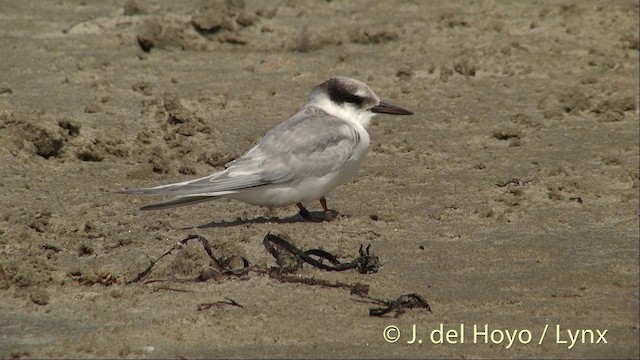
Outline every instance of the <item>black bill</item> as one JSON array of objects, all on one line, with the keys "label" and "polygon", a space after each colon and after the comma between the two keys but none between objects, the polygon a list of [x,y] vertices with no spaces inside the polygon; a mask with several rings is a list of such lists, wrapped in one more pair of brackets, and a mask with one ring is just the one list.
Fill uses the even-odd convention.
[{"label": "black bill", "polygon": [[383,102],[380,102],[379,105],[375,106],[371,109],[372,112],[377,113],[381,113],[395,115],[413,115],[414,113],[413,112],[397,106]]}]

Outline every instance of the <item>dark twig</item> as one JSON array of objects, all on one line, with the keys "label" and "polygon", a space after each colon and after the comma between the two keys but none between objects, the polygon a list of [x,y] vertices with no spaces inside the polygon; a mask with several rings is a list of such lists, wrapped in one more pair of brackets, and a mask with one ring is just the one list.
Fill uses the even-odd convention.
[{"label": "dark twig", "polygon": [[126,282],[126,284],[129,284],[143,280],[151,271],[157,262],[166,256],[171,254],[175,250],[179,250],[191,240],[195,239],[199,240],[208,256],[213,260],[217,267],[217,271],[209,272],[202,274],[197,280],[204,281],[217,276],[216,275],[220,273],[227,275],[239,276],[244,275],[248,272],[249,262],[245,258],[241,258],[243,261],[243,266],[240,270],[232,269],[230,266],[231,261],[237,257],[234,255],[225,259],[215,257],[210,244],[207,239],[199,235],[192,234],[188,236],[175,245],[169,250],[155,260],[151,261],[150,265],[142,272],[138,274],[135,278]]},{"label": "dark twig", "polygon": [[[350,262],[342,263],[332,254],[320,249],[312,249],[304,251],[301,250],[280,236],[268,233],[263,240],[264,247],[278,260],[282,258],[282,254],[273,246],[274,244],[294,255],[301,262],[305,262],[315,267],[329,271],[342,271],[354,269],[363,274],[370,273],[374,273],[378,271],[380,264],[378,257],[370,254],[370,244],[363,250],[362,244],[359,250],[359,257]],[[334,266],[325,264],[311,257],[316,256],[322,259],[328,260]]]},{"label": "dark twig", "polygon": [[271,278],[288,283],[298,283],[307,285],[318,286],[333,288],[345,288],[350,290],[352,294],[365,295],[369,292],[369,285],[360,283],[351,284],[339,282],[338,281],[334,282],[326,280],[305,277],[295,276],[283,274],[275,269],[273,269],[267,273]]},{"label": "dark twig", "polygon": [[[360,256],[349,262],[341,263],[336,256],[322,249],[301,250],[280,236],[268,233],[263,240],[263,244],[276,260],[278,267],[268,269],[254,265],[250,265],[249,261],[242,257],[243,265],[240,269],[231,269],[231,263],[237,256],[233,255],[226,258],[218,258],[214,256],[211,245],[207,239],[198,235],[189,235],[159,257],[151,262],[149,266],[132,280],[125,283],[129,284],[140,281],[148,276],[157,262],[174,251],[180,249],[191,240],[195,239],[199,240],[205,251],[215,264],[216,267],[202,273],[195,279],[173,280],[180,282],[206,281],[210,279],[220,280],[225,277],[246,275],[250,272],[265,274],[272,278],[285,283],[296,283],[315,286],[350,289],[351,294],[383,306],[379,308],[370,308],[370,316],[380,317],[392,312],[396,318],[402,315],[406,310],[416,308],[423,308],[431,312],[430,306],[422,296],[414,293],[403,295],[395,300],[384,300],[368,297],[369,285],[360,283],[351,284],[298,276],[287,275],[286,272],[295,272],[303,263],[307,263],[318,268],[329,271],[342,271],[354,269],[363,274],[377,272],[381,265],[378,257],[370,254],[370,244],[365,248],[361,245],[359,251]],[[231,306],[244,307],[234,300],[227,298],[227,301],[222,301],[198,304],[198,311],[226,305]],[[286,253],[296,260],[294,265],[287,265],[285,261]],[[192,291],[162,286],[157,289],[184,292]],[[9,284],[4,271],[0,265],[0,275],[4,275],[5,281]],[[146,284],[163,280],[148,280]],[[323,264],[323,260],[329,261],[331,265]],[[319,261],[311,256],[318,257]]]},{"label": "dark twig", "polygon": [[378,308],[370,308],[370,316],[380,317],[385,315],[390,312],[395,311],[394,317],[398,317],[404,313],[407,309],[420,308],[424,308],[430,313],[432,313],[430,306],[423,297],[414,293],[402,295],[395,300],[385,300],[377,299],[366,296],[360,296],[367,299],[374,303],[384,305],[384,307]]},{"label": "dark twig", "polygon": [[187,293],[192,293],[195,291],[185,289],[181,289],[168,286],[161,285],[154,288],[154,291],[164,290],[171,291]]},{"label": "dark twig", "polygon": [[202,303],[197,305],[197,311],[201,311],[209,309],[213,307],[220,307],[225,305],[238,307],[243,308],[245,307],[235,301],[235,300],[228,298],[225,297],[226,301],[219,301],[211,303]]},{"label": "dark twig", "polygon": [[155,260],[152,260],[148,267],[142,272],[138,274],[135,278],[126,282],[125,283],[125,284],[129,284],[143,280],[146,276],[148,276],[155,265],[156,263],[166,256],[170,254],[171,254],[172,251],[180,249],[183,246],[180,244],[176,244],[169,250]]}]

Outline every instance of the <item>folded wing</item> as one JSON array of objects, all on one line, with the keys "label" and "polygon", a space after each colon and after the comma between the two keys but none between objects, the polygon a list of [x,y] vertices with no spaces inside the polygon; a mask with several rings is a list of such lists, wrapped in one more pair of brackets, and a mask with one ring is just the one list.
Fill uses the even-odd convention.
[{"label": "folded wing", "polygon": [[354,151],[361,139],[356,130],[346,121],[329,115],[316,109],[307,109],[302,110],[286,121],[273,128],[251,149],[241,157],[229,163],[225,170],[205,177],[188,181],[148,188],[122,191],[121,193],[146,195],[150,194],[173,195],[180,197],[161,204],[157,208],[174,207],[208,200],[208,198],[236,193],[244,189],[272,184],[292,183],[292,185],[304,179],[325,176],[340,169],[345,163],[351,160]]}]

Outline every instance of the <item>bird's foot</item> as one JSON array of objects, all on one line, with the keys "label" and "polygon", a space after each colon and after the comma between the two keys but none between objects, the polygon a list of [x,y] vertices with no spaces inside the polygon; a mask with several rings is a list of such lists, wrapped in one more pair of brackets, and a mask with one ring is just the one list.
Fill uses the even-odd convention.
[{"label": "bird's foot", "polygon": [[332,221],[336,219],[339,214],[338,213],[331,210],[327,207],[326,198],[322,196],[319,200],[324,211],[324,221]]},{"label": "bird's foot", "polygon": [[322,197],[321,202],[324,212],[324,216],[320,217],[314,217],[312,213],[307,210],[300,202],[296,204],[300,210],[299,215],[306,221],[313,222],[332,221],[337,219],[341,215],[337,212],[333,210],[328,209],[326,205],[326,200]]},{"label": "bird's foot", "polygon": [[299,210],[299,214],[303,219],[308,221],[313,219],[311,213],[300,203],[295,204],[298,206]]},{"label": "bird's foot", "polygon": [[340,214],[336,212],[331,210],[328,210],[324,212],[324,216],[323,220],[326,221],[331,221],[336,220],[339,216]]},{"label": "bird's foot", "polygon": [[312,220],[313,218],[313,217],[309,211],[305,209],[301,209],[299,212],[299,215],[305,220]]}]

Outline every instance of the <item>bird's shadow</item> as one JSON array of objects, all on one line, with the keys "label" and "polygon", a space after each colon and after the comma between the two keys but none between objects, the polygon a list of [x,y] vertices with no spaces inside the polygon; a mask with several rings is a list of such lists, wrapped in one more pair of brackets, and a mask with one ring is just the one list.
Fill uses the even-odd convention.
[{"label": "bird's shadow", "polygon": [[[239,218],[233,221],[215,221],[195,227],[199,229],[232,227],[250,224],[262,224],[275,223],[279,224],[298,223],[321,223],[326,221],[324,212],[320,211],[310,212],[311,218],[307,219],[303,218],[299,213],[295,215],[282,218],[276,217],[271,217],[267,218],[262,216],[251,219],[243,219]],[[334,210],[331,210],[335,218],[339,216],[342,217],[348,217],[349,215],[341,214]],[[193,227],[185,228],[182,230],[190,229]]]}]

